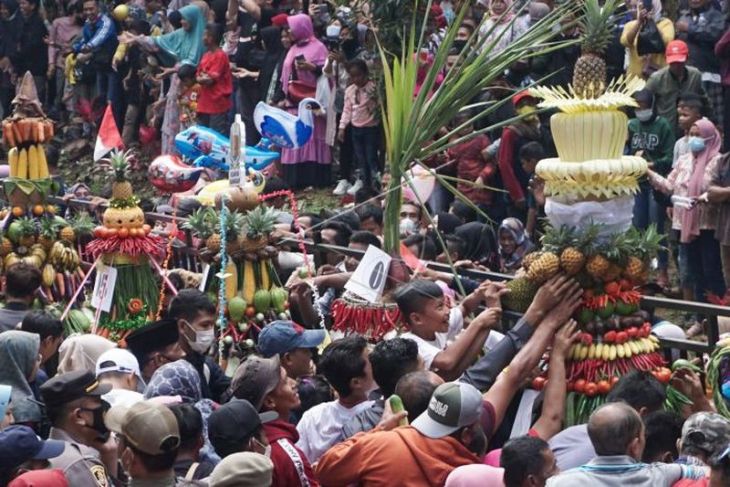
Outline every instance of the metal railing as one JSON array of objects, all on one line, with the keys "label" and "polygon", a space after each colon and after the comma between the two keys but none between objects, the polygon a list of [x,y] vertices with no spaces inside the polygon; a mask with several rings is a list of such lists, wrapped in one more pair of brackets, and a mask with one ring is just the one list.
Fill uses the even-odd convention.
[{"label": "metal railing", "polygon": [[[667,359],[675,349],[681,357],[686,358],[690,354],[700,355],[711,352],[719,339],[719,331],[718,316],[730,317],[730,308],[706,303],[694,302],[649,296],[643,296],[640,307],[654,315],[656,309],[674,310],[703,316],[707,321],[707,342],[662,338],[661,340]],[[183,268],[200,273],[202,267],[193,244],[191,233],[186,231],[184,245],[173,247],[172,267]],[[317,262],[324,253],[333,252],[343,255],[361,257],[365,252],[344,247],[306,241],[305,245],[307,251],[313,254]],[[487,279],[501,281],[511,280],[514,276],[493,272],[487,272],[474,269],[458,269],[458,275],[482,281]],[[187,220],[184,218],[163,214],[148,212],[146,218],[149,223],[168,223],[176,221],[180,224]],[[89,210],[90,202],[83,200],[63,200],[51,197],[50,202]],[[427,266],[436,271],[452,273],[450,265],[428,261]],[[296,240],[284,239],[280,242],[296,249],[300,243]],[[504,313],[510,321],[516,321],[520,314],[512,312]],[[106,206],[100,204],[95,210],[100,214]]]}]

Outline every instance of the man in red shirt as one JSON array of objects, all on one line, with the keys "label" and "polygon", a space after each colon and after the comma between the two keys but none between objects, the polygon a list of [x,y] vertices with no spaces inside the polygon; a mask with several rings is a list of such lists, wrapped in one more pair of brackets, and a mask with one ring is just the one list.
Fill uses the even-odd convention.
[{"label": "man in red shirt", "polygon": [[232,77],[228,56],[220,47],[223,33],[221,27],[216,24],[207,24],[203,40],[207,50],[203,55],[197,70],[197,81],[201,86],[198,98],[197,113],[198,123],[225,135],[229,134],[228,114],[232,105],[231,95],[233,90]]}]

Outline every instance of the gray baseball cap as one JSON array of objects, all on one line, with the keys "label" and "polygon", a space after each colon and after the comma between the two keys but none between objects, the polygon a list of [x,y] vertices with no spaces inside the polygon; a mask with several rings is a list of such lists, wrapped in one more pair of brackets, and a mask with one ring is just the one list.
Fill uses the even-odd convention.
[{"label": "gray baseball cap", "polygon": [[681,439],[682,447],[691,446],[704,451],[710,456],[716,455],[720,453],[727,447],[730,442],[730,421],[720,414],[708,412],[700,412],[692,415],[686,420],[683,426]]},{"label": "gray baseball cap", "polygon": [[448,382],[437,387],[433,394],[426,411],[413,421],[412,426],[425,436],[431,438],[441,438],[449,435],[464,427],[479,421],[483,407],[482,395],[476,388],[469,384],[457,382]]}]

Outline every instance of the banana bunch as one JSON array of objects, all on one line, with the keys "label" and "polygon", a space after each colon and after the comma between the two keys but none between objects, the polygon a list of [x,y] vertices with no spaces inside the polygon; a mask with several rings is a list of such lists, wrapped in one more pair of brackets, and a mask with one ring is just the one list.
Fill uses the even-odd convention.
[{"label": "banana bunch", "polygon": [[49,262],[54,268],[60,272],[65,271],[74,271],[80,266],[80,258],[76,250],[60,241],[56,241],[51,248],[49,256]]},{"label": "banana bunch", "polygon": [[628,132],[628,118],[624,113],[618,110],[609,111],[594,111],[575,113],[556,113],[551,118],[551,130],[560,159],[564,162],[583,162],[595,160],[609,160],[621,158]]},{"label": "banana bunch", "polygon": [[589,359],[601,359],[605,361],[611,361],[623,358],[630,358],[636,355],[651,353],[660,350],[659,340],[653,335],[648,338],[637,338],[621,344],[594,343],[590,345],[586,345],[581,343],[574,344],[569,351],[569,356],[572,360],[577,361]]},{"label": "banana bunch", "polygon": [[10,172],[10,177],[24,179],[38,180],[39,179],[45,179],[49,177],[49,171],[44,146],[41,144],[34,144],[26,148],[19,149],[18,147],[11,148],[8,153],[8,157]]},{"label": "banana bunch", "polygon": [[45,288],[49,288],[53,286],[56,276],[56,272],[54,267],[50,263],[46,263],[43,267],[42,272],[42,283]]},{"label": "banana bunch", "polygon": [[550,196],[562,196],[572,198],[579,197],[584,198],[593,196],[610,198],[621,195],[635,193],[638,189],[638,178],[645,174],[648,168],[646,161],[640,157],[632,156],[623,156],[617,159],[598,160],[576,163],[565,162],[557,158],[552,158],[541,160],[536,167],[536,174],[545,181],[545,193]]},{"label": "banana bunch", "polygon": [[2,124],[3,139],[8,147],[15,147],[27,143],[43,143],[52,139],[54,135],[54,131],[53,122],[49,119],[37,117],[29,118],[6,119]]},{"label": "banana bunch", "polygon": [[20,255],[15,252],[8,253],[4,258],[3,262],[6,268],[16,263],[21,262],[31,265],[39,269],[42,267],[48,255],[42,245],[38,244],[34,244],[25,255]]}]

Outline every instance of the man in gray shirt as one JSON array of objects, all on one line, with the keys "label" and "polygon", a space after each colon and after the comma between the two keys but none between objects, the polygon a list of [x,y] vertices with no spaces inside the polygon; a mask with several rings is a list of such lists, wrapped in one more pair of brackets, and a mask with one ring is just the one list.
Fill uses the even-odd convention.
[{"label": "man in gray shirt", "polygon": [[0,332],[11,330],[16,328],[19,323],[23,320],[35,298],[35,294],[41,284],[41,273],[39,269],[29,264],[20,262],[12,265],[8,269],[6,275],[5,297],[4,306],[0,311]]},{"label": "man in gray shirt", "polygon": [[640,459],[645,445],[645,435],[644,426],[641,418],[634,408],[624,403],[617,402],[603,405],[591,415],[587,428],[588,434],[597,456],[585,465],[568,471],[548,479],[546,486],[574,487],[595,486],[670,486],[682,478],[699,479],[705,475],[705,469],[685,465],[656,463],[652,464],[641,463]]}]

